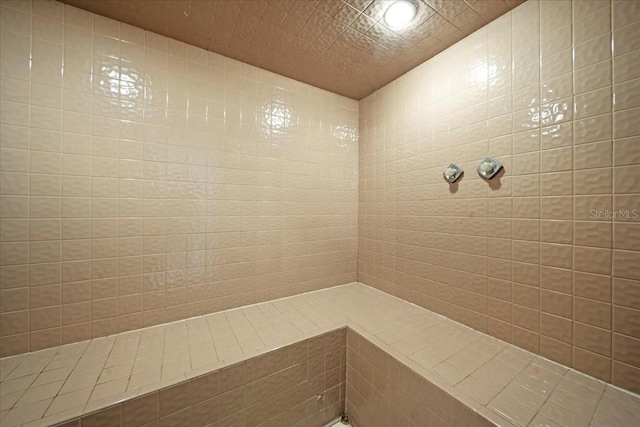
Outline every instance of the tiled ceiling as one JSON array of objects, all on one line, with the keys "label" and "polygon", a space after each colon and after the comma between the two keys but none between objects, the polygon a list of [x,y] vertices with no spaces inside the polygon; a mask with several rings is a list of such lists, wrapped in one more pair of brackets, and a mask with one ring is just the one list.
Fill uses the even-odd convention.
[{"label": "tiled ceiling", "polygon": [[351,98],[359,100],[525,1],[521,0],[412,0],[419,10],[412,24],[400,30],[393,31],[384,25],[383,14],[394,0],[83,0],[61,0],[66,3],[200,47]]}]

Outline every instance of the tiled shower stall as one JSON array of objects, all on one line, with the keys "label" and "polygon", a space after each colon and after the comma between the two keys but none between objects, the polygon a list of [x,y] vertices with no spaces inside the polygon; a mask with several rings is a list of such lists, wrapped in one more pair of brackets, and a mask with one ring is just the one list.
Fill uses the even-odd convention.
[{"label": "tiled shower stall", "polygon": [[[640,252],[640,0],[528,0],[365,98],[354,100],[179,41],[52,0],[0,0],[0,419],[3,425],[183,425],[320,427],[347,411],[357,427],[383,426],[552,425],[630,425],[640,421]],[[476,175],[476,167],[486,156],[500,160],[505,169],[490,181]],[[460,181],[448,185],[442,171],[452,161],[466,171]]]}]

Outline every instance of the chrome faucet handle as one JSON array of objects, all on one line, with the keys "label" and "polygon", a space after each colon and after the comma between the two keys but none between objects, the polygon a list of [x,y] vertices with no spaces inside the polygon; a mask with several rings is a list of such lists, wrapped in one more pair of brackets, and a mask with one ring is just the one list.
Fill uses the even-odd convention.
[{"label": "chrome faucet handle", "polygon": [[494,177],[503,167],[501,163],[493,158],[487,157],[478,165],[477,170],[478,174],[482,177],[486,179],[490,179]]},{"label": "chrome faucet handle", "polygon": [[461,168],[456,165],[452,163],[448,166],[447,166],[443,172],[443,176],[446,181],[450,183],[454,183],[458,180],[459,180],[462,175],[464,172]]}]

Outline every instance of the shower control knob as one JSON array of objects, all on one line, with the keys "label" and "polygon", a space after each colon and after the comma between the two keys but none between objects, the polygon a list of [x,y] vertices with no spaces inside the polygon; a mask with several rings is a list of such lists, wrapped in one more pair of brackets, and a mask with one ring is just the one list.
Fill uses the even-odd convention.
[{"label": "shower control knob", "polygon": [[452,164],[448,165],[443,172],[443,177],[446,181],[450,183],[454,183],[458,180],[459,180],[463,173],[462,169],[456,165],[452,163]]},{"label": "shower control knob", "polygon": [[482,177],[486,179],[490,179],[500,172],[503,167],[501,163],[497,160],[489,157],[487,157],[478,165],[477,170],[478,174]]},{"label": "shower control knob", "polygon": [[491,172],[493,170],[493,166],[492,164],[488,162],[484,162],[483,164],[482,162],[482,169],[486,172]]},{"label": "shower control knob", "polygon": [[445,169],[445,174],[448,179],[450,179],[454,177],[457,171],[455,168],[453,168],[449,167]]}]

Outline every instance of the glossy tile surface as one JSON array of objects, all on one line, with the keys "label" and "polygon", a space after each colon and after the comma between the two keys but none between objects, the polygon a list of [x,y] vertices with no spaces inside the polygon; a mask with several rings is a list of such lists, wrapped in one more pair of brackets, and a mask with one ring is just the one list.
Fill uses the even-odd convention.
[{"label": "glossy tile surface", "polygon": [[0,96],[2,112],[0,140],[0,355],[16,354],[107,335],[354,281],[356,277],[357,221],[357,102],[190,45],[54,1],[1,1],[1,45]]},{"label": "glossy tile surface", "polygon": [[[365,352],[364,360],[347,361],[349,367],[370,382],[373,370],[362,363],[370,359],[374,346],[380,349],[379,355],[387,360],[394,359],[396,368],[410,370],[444,392],[486,418],[507,425],[520,415],[501,396],[515,396],[509,390],[522,394],[527,414],[550,418],[560,425],[610,425],[616,421],[634,425],[640,418],[640,397],[634,395],[464,326],[427,310],[360,284],[356,283],[145,329],[8,358],[1,359],[3,400],[8,407],[2,409],[3,423],[22,419],[26,425],[45,425],[71,419],[184,381],[265,354],[278,347],[286,346],[346,326],[361,337],[358,352]],[[62,384],[58,392],[45,392],[39,387],[58,382]],[[400,375],[394,375],[396,383],[405,390],[410,386]],[[569,421],[576,410],[580,411],[582,423],[573,424]]]},{"label": "glossy tile surface", "polygon": [[[0,165],[0,346],[4,355],[36,350],[348,282],[356,277],[356,216],[359,209],[360,280],[511,343],[630,390],[639,391],[640,361],[639,247],[637,238],[638,142],[638,1],[530,1],[363,101],[359,107],[351,101],[142,30],[53,2],[3,1],[0,5],[2,39]],[[23,399],[16,416],[41,417],[46,401],[64,391],[65,368],[50,374],[25,395],[14,393],[3,402],[11,407]],[[69,401],[100,400],[127,391],[134,368],[118,358],[114,368],[94,379],[88,397],[84,382]],[[486,155],[496,156],[505,166],[505,174],[489,184],[470,173],[451,189],[440,178],[442,166],[460,158],[468,172]],[[473,367],[466,359],[433,367],[439,376],[455,383]],[[189,354],[189,369],[211,362],[212,347],[208,341]],[[185,360],[169,354],[166,375],[181,374]],[[136,377],[136,385],[163,380],[154,369]],[[362,132],[358,205],[356,154],[358,126]],[[241,352],[268,343],[251,335]],[[493,408],[508,411],[512,403],[498,397]],[[554,419],[553,408],[538,419]],[[23,390],[25,379],[10,385]]]},{"label": "glossy tile surface", "polygon": [[[69,393],[57,396],[47,411],[51,415],[27,424],[44,426],[63,421],[65,426],[76,426],[107,425],[111,426],[178,425],[197,427],[213,427],[248,426],[275,427],[287,425],[297,427],[325,425],[344,413],[346,358],[346,329],[342,328],[265,353],[259,356],[193,377],[163,388],[145,390],[137,397],[126,397],[103,409],[94,410],[101,405],[94,405],[91,413],[80,416],[82,407],[64,411],[64,404],[69,405],[80,393]],[[9,413],[2,421],[3,425],[19,425],[21,420],[34,419],[38,414],[27,415],[23,408]]]},{"label": "glossy tile surface", "polygon": [[417,16],[407,28],[391,29],[384,23],[383,16],[391,0],[318,0],[278,1],[274,0],[194,1],[190,0],[177,2],[138,0],[117,0],[103,1],[81,0],[63,0],[68,4],[194,45],[354,99],[361,99],[524,1],[520,0],[424,0],[412,1],[417,7]]},{"label": "glossy tile surface", "polygon": [[[640,329],[636,326],[640,317],[640,245],[640,154],[637,92],[640,45],[632,40],[640,40],[640,1],[597,1],[530,0],[360,102],[359,281],[383,290],[506,341],[629,390],[640,391]],[[486,156],[495,157],[504,165],[504,173],[490,181],[482,180],[474,170]],[[452,161],[466,170],[464,177],[451,187],[442,178],[442,170]]]}]

